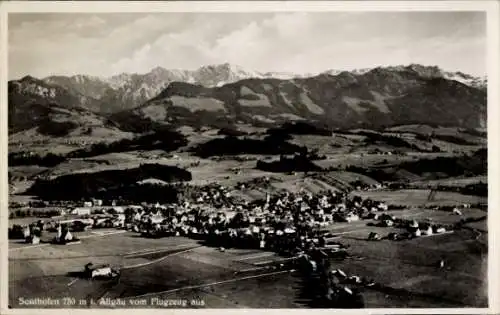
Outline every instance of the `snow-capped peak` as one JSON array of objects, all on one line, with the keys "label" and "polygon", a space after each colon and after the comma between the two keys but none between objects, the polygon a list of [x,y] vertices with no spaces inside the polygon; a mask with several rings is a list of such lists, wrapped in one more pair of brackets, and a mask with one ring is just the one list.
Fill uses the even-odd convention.
[{"label": "snow-capped peak", "polygon": [[453,80],[464,84],[467,85],[478,88],[486,88],[487,84],[487,78],[486,76],[478,77],[474,77],[470,75],[465,74],[461,72],[445,72],[443,76],[445,78],[449,80]]}]

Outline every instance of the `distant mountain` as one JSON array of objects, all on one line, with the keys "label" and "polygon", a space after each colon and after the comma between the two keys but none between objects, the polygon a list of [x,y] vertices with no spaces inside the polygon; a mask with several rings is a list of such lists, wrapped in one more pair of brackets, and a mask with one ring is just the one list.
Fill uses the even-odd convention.
[{"label": "distant mountain", "polygon": [[416,65],[387,67],[349,71],[330,70],[315,76],[303,76],[286,73],[264,73],[248,71],[233,65],[223,64],[202,67],[194,71],[180,70],[169,70],[159,67],[145,74],[121,74],[106,79],[80,75],[68,77],[54,76],[40,80],[29,76],[9,83],[9,132],[15,132],[36,126],[42,117],[50,117],[50,108],[80,109],[93,115],[103,115],[115,121],[125,130],[134,131],[150,128],[151,124],[182,123],[194,125],[201,124],[230,124],[239,121],[262,125],[272,125],[283,121],[298,120],[317,120],[337,127],[362,126],[369,127],[411,123],[426,123],[450,125],[461,127],[486,127],[486,79],[476,78],[459,72],[453,73],[444,71],[437,67]]},{"label": "distant mountain", "polygon": [[395,71],[412,71],[419,74],[421,77],[432,78],[443,78],[459,82],[469,86],[477,88],[486,90],[487,86],[487,81],[486,77],[476,77],[460,72],[453,72],[445,71],[436,66],[424,66],[416,64],[412,64],[408,66],[387,67],[387,69]]},{"label": "distant mountain", "polygon": [[[426,66],[415,64],[411,64],[407,66],[393,66],[385,67],[385,69],[392,71],[399,72],[403,72],[412,71],[418,73],[422,77],[433,78],[437,78],[442,77],[451,80],[457,81],[469,86],[482,89],[486,89],[487,85],[487,81],[486,77],[476,77],[460,72],[453,72],[445,71],[436,66]],[[373,69],[367,68],[362,69],[355,69],[349,72],[354,75],[363,75]],[[332,69],[326,71],[322,74],[337,75],[344,71]]]},{"label": "distant mountain", "polygon": [[77,75],[73,76],[51,76],[43,79],[43,83],[44,82],[48,84],[61,86],[67,89],[70,93],[84,95],[91,98],[96,99],[100,99],[106,92],[106,90],[110,88],[109,84],[100,78],[99,77],[82,75]]},{"label": "distant mountain", "polygon": [[[349,72],[354,75],[361,75],[371,70],[371,68],[363,68],[361,69],[355,69]],[[343,72],[345,72],[345,70],[331,69],[322,73],[322,74],[326,74],[334,76],[339,74]]]},{"label": "distant mountain", "polygon": [[487,80],[486,76],[480,77],[475,77],[465,74],[461,72],[445,72],[444,75],[445,78],[451,80],[457,81],[469,86],[484,90],[488,89],[487,88]]},{"label": "distant mountain", "polygon": [[20,80],[8,82],[8,123],[10,132],[15,132],[39,126],[41,122],[46,120],[50,115],[52,111],[51,107],[56,107],[60,104],[64,104],[64,108],[71,109],[81,108],[90,102],[88,98],[80,94],[74,93],[60,86],[48,84],[43,81],[30,76],[26,76]]},{"label": "distant mountain", "polygon": [[159,94],[170,82],[185,82],[210,87],[214,87],[250,78],[274,78],[289,79],[300,76],[290,73],[262,73],[245,70],[241,67],[224,63],[226,64],[204,66],[194,71],[184,70],[173,70],[157,67],[144,74],[130,74],[124,73],[107,78],[103,78],[81,75],[69,76],[51,76],[43,79],[44,83],[60,85],[71,92],[81,94],[97,100],[95,110],[104,113],[111,113],[136,107]]},{"label": "distant mountain", "polygon": [[99,101],[92,103],[96,106],[91,109],[104,113],[111,113],[136,107],[157,95],[171,82],[185,82],[210,87],[217,87],[244,79],[255,78],[265,79],[263,78],[291,79],[297,77],[313,76],[309,74],[300,75],[286,72],[268,72],[264,73],[246,70],[236,65],[226,64],[204,66],[194,71],[184,70],[174,70],[157,67],[144,74],[132,74],[124,73],[107,78],[101,78],[93,76],[80,75],[68,76],[50,76],[43,79],[44,83],[59,85],[71,92],[86,96]]},{"label": "distant mountain", "polygon": [[313,77],[284,80],[265,78],[245,79],[218,87],[208,87],[182,82],[173,82],[157,96],[139,107],[130,111],[122,112],[115,116],[119,120],[124,119],[128,123],[141,121],[145,126],[151,123],[208,124],[227,124],[238,121],[268,126],[285,121],[305,119],[318,121],[336,127],[377,127],[404,124],[419,123],[456,126],[469,128],[484,127],[486,123],[486,91],[456,81],[447,79],[438,68],[411,65],[402,67],[381,67],[355,74],[345,71],[332,75],[324,73]]},{"label": "distant mountain", "polygon": [[25,143],[29,141],[36,141],[56,137],[93,137],[98,134],[101,138],[112,138],[121,137],[125,134],[115,126],[113,122],[106,118],[89,110],[94,105],[96,100],[82,95],[75,91],[70,91],[63,87],[27,76],[20,80],[8,82],[8,115],[9,143]]},{"label": "distant mountain", "polygon": [[[92,103],[91,109],[103,113],[113,113],[137,107],[157,95],[172,82],[182,82],[209,87],[218,87],[246,79],[273,79],[290,80],[296,78],[314,77],[314,74],[299,74],[283,72],[260,72],[247,70],[236,65],[224,64],[203,66],[196,70],[179,70],[157,67],[144,74],[130,74],[124,73],[107,78],[103,78],[81,75],[69,76],[52,76],[42,79],[46,83],[62,86],[72,93],[76,93],[98,101]],[[447,79],[454,80],[473,87],[486,89],[486,78],[478,78],[459,72],[447,72],[435,67],[429,67],[417,65],[405,66],[389,67],[385,68],[392,71],[405,71],[409,69],[418,73],[423,77],[442,77]],[[348,71],[353,75],[363,75],[372,70],[367,68]],[[321,73],[336,76],[345,71],[332,69]]]}]

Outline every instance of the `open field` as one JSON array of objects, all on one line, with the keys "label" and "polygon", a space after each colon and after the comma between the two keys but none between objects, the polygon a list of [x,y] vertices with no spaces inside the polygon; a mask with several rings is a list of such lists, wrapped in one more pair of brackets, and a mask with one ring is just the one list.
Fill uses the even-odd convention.
[{"label": "open field", "polygon": [[[278,266],[285,259],[272,252],[246,249],[227,249],[223,252],[187,237],[144,238],[135,233],[112,229],[96,229],[76,234],[82,243],[64,246],[48,244],[54,233],[44,233],[40,245],[30,245],[18,240],[9,240],[9,304],[19,308],[19,298],[43,297],[49,292],[54,298],[69,296],[86,303],[65,307],[114,307],[97,303],[100,298],[124,299],[127,307],[285,308],[312,307],[304,294],[304,277],[296,266]],[[477,219],[450,233],[399,241],[367,241],[369,234],[375,232],[384,238],[391,232],[402,233],[402,228],[372,226],[373,220],[365,220],[348,223],[334,223],[324,228],[335,235],[335,240],[349,247],[347,260],[334,262],[333,266],[353,275],[374,280],[380,286],[361,289],[366,307],[439,307],[486,306],[487,217],[487,211],[474,208],[460,209],[463,215],[454,215],[451,211],[431,210],[436,206],[461,206],[465,204],[487,203],[487,198],[451,192],[439,192],[429,201],[430,189],[409,189],[393,190],[379,188],[366,191],[357,190],[349,194],[406,207],[401,210],[388,210],[388,214],[401,218],[450,225],[454,225],[465,219]],[[416,174],[398,167],[401,163],[456,155],[453,150],[464,152],[479,147],[442,143],[435,139],[431,144],[450,147],[448,152],[424,153],[405,148],[406,155],[371,154],[374,149],[386,152],[399,149],[389,145],[364,142],[366,137],[361,135],[337,134],[333,136],[293,135],[291,142],[325,154],[327,159],[312,161],[318,166],[335,169],[316,173],[294,172],[266,172],[256,168],[257,160],[279,160],[279,154],[247,154],[201,158],[188,151],[197,145],[221,137],[214,129],[199,132],[183,127],[182,132],[188,137],[188,145],[172,152],[156,150],[117,152],[85,158],[71,158],[54,167],[18,166],[9,168],[12,178],[12,193],[21,193],[32,184],[35,176],[57,177],[63,175],[135,168],[145,163],[155,163],[183,168],[191,173],[190,185],[199,186],[214,183],[227,187],[230,194],[250,202],[285,190],[292,193],[352,190],[355,182],[375,186],[401,180],[426,188],[431,185],[463,186],[481,181],[487,182],[487,175],[461,176],[435,180],[444,174]],[[87,262],[117,266],[122,270],[119,281],[93,281],[83,278],[80,273]],[[395,170],[396,175],[390,180],[372,178],[361,170],[343,171],[346,166],[356,166],[369,170]],[[162,299],[178,299],[203,301],[202,305],[160,305]],[[249,128],[249,139],[263,139],[265,129]],[[8,225],[32,223],[37,217],[11,219]],[[38,197],[12,194],[10,201],[31,201]],[[148,304],[130,305],[130,299],[146,300]],[[440,270],[436,265],[442,258],[446,263],[446,268]],[[33,214],[39,209],[31,208]]]},{"label": "open field", "polygon": [[[229,282],[238,278],[255,277],[258,278],[272,272],[258,264],[271,262],[280,258],[273,254],[259,251],[229,251],[222,253],[213,248],[201,247],[194,241],[184,238],[148,239],[139,237],[131,233],[116,235],[89,237],[81,236],[82,243],[64,246],[45,245],[31,246],[20,249],[16,247],[10,247],[9,264],[11,302],[13,307],[18,297],[30,298],[40,296],[44,287],[50,285],[52,296],[65,296],[69,294],[77,299],[84,299],[90,296],[96,300],[104,295],[111,298],[122,297],[131,297],[142,294],[168,290],[181,289],[185,287],[204,285],[215,282]],[[122,273],[120,282],[111,286],[109,282],[90,281],[70,275],[83,270],[83,265],[90,261],[96,264],[107,263],[122,267]],[[226,307],[231,305],[226,302]]]},{"label": "open field", "polygon": [[419,208],[414,209],[396,210],[389,211],[387,212],[399,218],[416,220],[419,221],[429,221],[435,223],[447,225],[450,224],[450,225],[458,223],[461,220],[467,218],[474,219],[478,219],[483,218],[487,216],[487,212],[483,210],[474,208],[465,209],[461,209],[462,215],[457,215],[452,213],[452,211],[445,211]]},{"label": "open field", "polygon": [[[83,243],[65,246],[45,245],[31,246],[21,249],[11,246],[9,254],[9,273],[10,303],[15,306],[18,297],[37,297],[49,286],[53,297],[70,295],[76,299],[122,298],[201,299],[205,302],[204,307],[255,307],[304,307],[306,303],[298,298],[301,288],[299,275],[295,272],[265,268],[267,264],[281,258],[272,253],[258,250],[228,250],[222,253],[213,248],[201,246],[191,239],[182,238],[146,239],[129,232],[104,236],[90,233],[80,236]],[[365,239],[369,231],[388,228],[367,227],[365,222],[355,222],[351,224],[340,224],[332,226],[332,232],[340,234],[340,241],[351,246],[350,254],[354,257],[342,262],[336,262],[335,266],[349,273],[371,278],[384,286],[378,291],[366,290],[365,298],[367,307],[394,307],[405,305],[435,307],[447,306],[474,305],[485,303],[485,296],[476,294],[484,291],[485,251],[474,239],[472,232],[465,230],[451,234],[398,242],[390,241],[370,242]],[[123,267],[119,283],[82,279],[75,275],[89,260],[96,264],[107,263]],[[450,271],[437,270],[435,266],[436,261],[443,258],[449,262]]]},{"label": "open field", "polygon": [[349,166],[368,167],[375,166],[384,162],[391,163],[400,163],[404,161],[411,161],[416,159],[416,157],[412,156],[381,155],[375,154],[367,154],[364,152],[351,152],[347,154],[343,154],[329,155],[326,160],[315,161],[315,163],[321,167],[325,168],[332,167],[336,167],[336,168]]},{"label": "open field", "polygon": [[419,185],[422,187],[430,187],[428,186],[434,187],[439,185],[453,187],[463,187],[472,184],[476,184],[482,182],[487,184],[487,176],[472,176],[474,177],[458,178],[449,178],[437,180],[417,181],[410,184],[415,185]]},{"label": "open field", "polygon": [[420,206],[427,205],[425,206],[448,205],[461,205],[465,203],[475,204],[480,203],[487,203],[487,197],[474,196],[470,195],[464,195],[459,193],[438,191],[432,200],[427,200],[431,190],[423,189],[409,189],[407,190],[390,190],[362,191],[357,191],[352,193],[362,197],[363,198],[371,198],[371,199],[383,201],[389,204],[412,206]]},{"label": "open field", "polygon": [[[475,240],[475,234],[469,231],[461,231],[450,234],[437,235],[404,241],[393,241],[385,240],[377,242],[367,241],[365,234],[365,239],[349,236],[343,237],[343,242],[351,246],[352,254],[359,259],[352,259],[339,263],[338,267],[348,273],[372,278],[383,285],[387,291],[399,292],[400,296],[408,296],[411,301],[416,297],[428,299],[431,305],[436,302],[451,305],[486,305],[487,300],[485,279],[487,258],[486,253],[487,247]],[[448,263],[448,269],[444,270],[438,269],[436,263],[442,258]],[[365,298],[369,299],[369,295]]]}]

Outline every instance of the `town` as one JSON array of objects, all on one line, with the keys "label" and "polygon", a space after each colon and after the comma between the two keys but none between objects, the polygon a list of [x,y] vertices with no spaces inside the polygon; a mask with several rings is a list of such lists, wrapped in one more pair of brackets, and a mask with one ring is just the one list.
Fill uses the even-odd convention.
[{"label": "town", "polygon": [[[37,220],[27,225],[15,225],[8,231],[11,239],[23,239],[28,244],[68,244],[82,243],[77,234],[85,234],[94,231],[114,229],[134,233],[139,237],[156,239],[178,237],[193,239],[220,252],[232,249],[262,250],[276,253],[276,258],[270,265],[262,264],[254,270],[299,270],[303,278],[316,278],[317,284],[323,291],[314,299],[326,307],[334,307],[342,301],[346,307],[364,307],[358,288],[377,290],[382,285],[363,275],[349,274],[335,266],[331,259],[346,259],[352,256],[350,245],[344,244],[341,239],[348,232],[336,232],[335,227],[341,225],[363,227],[361,235],[368,241],[401,241],[452,233],[457,229],[461,229],[466,222],[462,217],[462,211],[470,209],[471,204],[464,204],[460,207],[446,207],[437,210],[459,218],[453,225],[434,222],[431,218],[411,219],[394,215],[399,209],[393,209],[383,202],[366,199],[344,192],[323,191],[315,194],[309,192],[285,193],[277,195],[266,194],[266,199],[244,202],[232,197],[228,189],[222,185],[213,184],[202,187],[194,196],[193,201],[185,201],[180,204],[163,204],[120,205],[113,201],[104,201],[97,199],[84,201],[80,206],[61,211],[58,216]],[[103,276],[109,278],[120,277],[120,272],[113,273],[111,268],[101,267],[101,271],[89,274],[91,278]],[[446,268],[445,259],[441,258],[428,262],[438,269]],[[46,238],[54,233],[52,240]]]}]

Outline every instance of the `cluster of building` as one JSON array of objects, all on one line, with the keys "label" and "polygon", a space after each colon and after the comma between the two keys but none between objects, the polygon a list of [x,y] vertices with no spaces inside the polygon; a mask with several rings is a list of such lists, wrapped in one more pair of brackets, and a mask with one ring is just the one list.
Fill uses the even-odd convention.
[{"label": "cluster of building", "polygon": [[[328,233],[328,225],[337,222],[352,222],[365,219],[378,221],[377,226],[402,228],[405,232],[401,233],[392,232],[384,238],[397,240],[447,232],[447,227],[427,222],[401,219],[385,213],[388,207],[385,203],[350,195],[344,192],[325,191],[315,194],[305,192],[297,193],[286,192],[272,196],[268,194],[265,199],[251,202],[235,199],[226,187],[216,184],[196,188],[186,194],[180,199],[191,200],[169,205],[149,204],[103,207],[102,200],[92,199],[73,209],[66,215],[53,219],[46,223],[41,221],[22,227],[25,240],[32,243],[38,242],[42,230],[57,231],[62,227],[69,232],[79,232],[92,228],[122,228],[137,232],[147,237],[183,236],[203,239],[223,247],[243,247],[258,248],[294,254],[316,248],[338,250],[343,247],[332,240],[335,236]],[[373,232],[368,235],[368,240],[379,240],[383,238],[377,233]]]},{"label": "cluster of building", "polygon": [[309,279],[306,282],[306,290],[311,292],[315,300],[320,303],[315,303],[317,307],[328,308],[363,308],[364,304],[363,297],[359,288],[363,287],[367,288],[379,286],[374,280],[352,274],[348,274],[341,269],[334,267],[327,258],[321,256],[314,252],[301,256],[300,265],[304,275]]},{"label": "cluster of building", "polygon": [[[225,247],[233,246],[257,248],[293,252],[298,252],[315,248],[340,249],[340,244],[331,241],[327,232],[327,226],[335,222],[351,222],[366,218],[371,218],[374,213],[387,210],[387,204],[363,199],[357,197],[349,198],[346,193],[325,192],[314,195],[310,193],[285,193],[272,197],[268,194],[265,200],[250,202],[230,203],[230,194],[223,188],[214,189],[210,192],[201,190],[193,203],[187,202],[165,206],[156,205],[139,209],[125,209],[125,227],[149,237],[176,236],[187,236],[197,238],[202,238]],[[216,209],[211,204],[220,204],[222,200],[226,201],[222,208]]]},{"label": "cluster of building", "polygon": [[34,222],[31,224],[22,226],[20,225],[15,225],[9,229],[8,234],[9,232],[9,238],[18,239],[24,239],[28,243],[36,244],[40,243],[40,239],[43,229],[43,221],[39,220],[40,221]]},{"label": "cluster of building", "polygon": [[[388,234],[386,238],[392,240],[400,240],[414,238],[422,236],[429,236],[435,234],[440,234],[452,231],[452,229],[448,226],[436,223],[431,223],[427,221],[418,222],[417,220],[413,220],[400,218],[391,215],[385,214],[377,214],[372,218],[378,221],[378,226],[385,227],[396,227],[404,230],[406,232],[400,233],[392,232]],[[382,238],[377,232],[371,232],[368,237],[369,240],[381,240]]]},{"label": "cluster of building", "polygon": [[266,199],[250,202],[239,200],[233,197],[226,187],[215,184],[198,188],[184,196],[185,201],[179,204],[163,205],[152,205],[116,206],[102,207],[102,200],[92,200],[84,202],[82,207],[74,208],[66,215],[51,220],[46,223],[37,223],[38,229],[56,231],[61,225],[69,231],[78,232],[91,228],[126,228],[150,237],[175,236],[186,236],[206,239],[229,246],[253,247],[267,249],[294,250],[328,246],[338,248],[338,244],[328,244],[328,237],[323,237],[326,227],[335,222],[351,222],[366,218],[372,218],[381,211],[388,210],[384,203],[367,200],[363,200],[359,197],[350,197],[345,193],[327,191],[313,195],[309,193],[285,193],[273,196],[267,195]]}]

